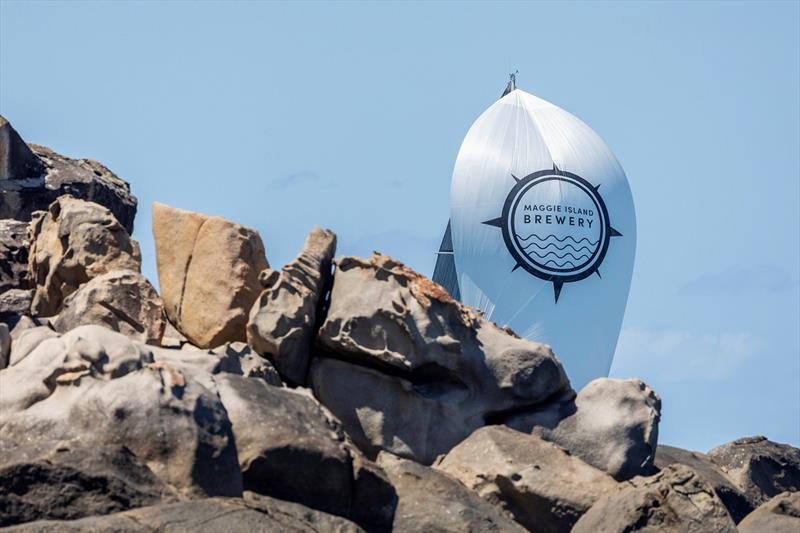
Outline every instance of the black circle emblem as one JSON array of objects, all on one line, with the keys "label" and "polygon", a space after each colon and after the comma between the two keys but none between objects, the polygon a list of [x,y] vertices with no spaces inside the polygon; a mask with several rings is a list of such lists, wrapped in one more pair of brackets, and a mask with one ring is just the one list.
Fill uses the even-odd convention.
[{"label": "black circle emblem", "polygon": [[501,227],[505,246],[516,261],[515,270],[520,267],[534,276],[554,283],[557,299],[563,283],[579,281],[595,273],[599,275],[599,268],[608,250],[610,238],[622,235],[611,227],[607,208],[597,187],[578,175],[555,168],[532,173],[521,179],[512,176],[517,181],[506,198],[501,217],[485,223]]}]

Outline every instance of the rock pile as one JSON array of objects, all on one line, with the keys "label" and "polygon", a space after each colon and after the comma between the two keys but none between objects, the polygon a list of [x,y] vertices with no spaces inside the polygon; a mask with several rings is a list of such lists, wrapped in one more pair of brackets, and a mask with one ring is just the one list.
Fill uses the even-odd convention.
[{"label": "rock pile", "polygon": [[26,144],[4,119],[0,127],[0,357],[0,525],[19,531],[177,530],[253,531],[720,531],[796,531],[800,522],[800,450],[759,437],[738,440],[704,454],[657,445],[661,401],[641,380],[598,379],[576,393],[551,347],[523,340],[451,298],[444,289],[386,255],[335,258],[336,235],[328,230],[313,228],[297,258],[281,270],[271,270],[258,232],[226,220],[155,203],[153,223],[161,295],[141,273],[139,245],[130,237],[136,204],[127,184],[96,162],[70,160],[44,148]]}]

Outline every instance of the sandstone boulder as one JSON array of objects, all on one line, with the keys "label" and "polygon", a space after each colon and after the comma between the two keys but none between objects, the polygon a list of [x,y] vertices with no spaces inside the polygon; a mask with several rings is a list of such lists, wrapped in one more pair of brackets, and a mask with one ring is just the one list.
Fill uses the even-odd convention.
[{"label": "sandstone boulder", "polygon": [[513,515],[518,522],[530,530],[545,532],[569,532],[579,517],[607,492],[615,490],[617,484],[610,476],[570,455],[557,446],[536,436],[516,431],[504,426],[487,426],[476,431],[448,453],[436,468],[453,476],[484,499],[497,505]]},{"label": "sandstone boulder", "polygon": [[129,270],[116,270],[92,279],[67,297],[64,301],[63,308],[54,322],[54,330],[64,333],[81,325],[92,324],[103,325],[139,341],[151,344],[160,344],[165,326],[163,304],[155,289],[146,278],[137,272]]},{"label": "sandstone boulder", "polygon": [[659,445],[656,452],[655,465],[658,469],[663,469],[672,464],[681,464],[689,467],[706,483],[711,486],[714,491],[726,507],[729,513],[735,522],[739,522],[753,510],[753,504],[737,486],[722,473],[721,469],[714,464],[709,457],[704,454],[664,445]]},{"label": "sandstone boulder", "polygon": [[503,511],[497,508],[463,486],[455,479],[448,475],[412,461],[400,458],[382,451],[378,457],[378,463],[383,468],[397,491],[398,499],[397,507],[395,511],[392,532],[472,532],[476,533],[489,531],[506,532],[521,532],[525,530]]},{"label": "sandstone boulder", "polygon": [[60,337],[43,340],[21,361],[0,372],[0,452],[0,467],[4,457],[13,457],[37,442],[79,442],[85,448],[99,448],[109,445],[123,445],[160,480],[180,497],[236,496],[241,494],[242,486],[231,425],[217,392],[206,387],[200,379],[189,379],[189,372],[154,358],[155,349],[99,326],[79,326]]},{"label": "sandstone boulder", "polygon": [[800,449],[784,444],[773,442],[762,436],[757,436],[738,439],[710,450],[708,456],[747,496],[756,506],[785,491],[800,491]]},{"label": "sandstone boulder", "polygon": [[261,238],[256,231],[217,217],[212,217],[153,203],[153,234],[155,239],[157,265],[160,285],[167,315],[172,323],[193,345],[203,348],[212,348],[228,342],[246,341],[246,329],[249,313],[261,289],[258,277],[260,272],[268,267]]},{"label": "sandstone boulder", "polygon": [[1,219],[0,224],[0,293],[13,289],[31,289],[31,282],[28,267],[29,242],[28,233],[28,223],[10,219]]},{"label": "sandstone boulder", "polygon": [[652,389],[640,380],[622,380],[602,378],[590,382],[574,398],[569,395],[558,401],[509,418],[505,424],[521,431],[532,432],[547,440],[555,443],[586,462],[610,474],[617,480],[625,480],[637,475],[651,473],[657,445],[658,425],[660,418],[661,400]]},{"label": "sandstone boulder", "polygon": [[31,248],[29,256],[29,267],[35,287],[31,310],[35,315],[52,316],[60,312],[64,299],[85,283],[98,276],[117,270],[128,270],[139,271],[141,262],[139,248],[109,210],[98,204],[77,199],[70,196],[62,196],[51,204],[47,212],[35,217],[31,224]]},{"label": "sandstone boulder", "polygon": [[7,120],[0,116],[0,219],[10,218],[27,222],[35,211],[47,210],[49,205],[59,197],[66,194],[102,205],[111,211],[128,233],[132,234],[137,201],[130,191],[129,184],[98,162],[86,159],[74,160],[63,156],[45,147],[26,144]]},{"label": "sandstone boulder", "polygon": [[280,373],[291,382],[298,384],[305,383],[316,324],[318,308],[331,279],[332,258],[335,252],[336,238],[335,233],[316,227],[310,233],[300,254],[280,272],[269,270],[262,271],[261,280],[264,290],[253,305],[247,326],[247,341],[259,353],[270,358]]},{"label": "sandstone boulder", "polygon": [[760,506],[743,520],[738,527],[739,533],[797,533],[800,529],[800,492],[784,492],[774,497]]},{"label": "sandstone boulder", "polygon": [[367,260],[351,257],[338,260],[327,316],[317,338],[317,351],[309,375],[315,394],[343,423],[347,431],[362,449],[373,456],[381,449],[428,464],[488,421],[505,418],[510,412],[540,404],[569,387],[564,371],[549,347],[520,339],[511,332],[498,327],[452,299],[443,288],[388,257],[376,254]]},{"label": "sandstone boulder", "polygon": [[617,491],[610,491],[601,498],[582,516],[573,529],[573,533],[620,533],[632,531],[657,531],[661,533],[736,533],[736,526],[712,488],[707,484],[691,469],[683,465],[671,465],[652,477],[636,477]]},{"label": "sandstone boulder", "polygon": [[13,532],[62,533],[116,531],[128,533],[150,533],[157,531],[189,533],[214,532],[237,533],[356,533],[362,531],[359,527],[343,518],[316,511],[295,503],[286,502],[245,492],[245,498],[211,498],[150,506],[105,516],[90,517],[71,521],[45,520],[19,525],[8,530]]}]

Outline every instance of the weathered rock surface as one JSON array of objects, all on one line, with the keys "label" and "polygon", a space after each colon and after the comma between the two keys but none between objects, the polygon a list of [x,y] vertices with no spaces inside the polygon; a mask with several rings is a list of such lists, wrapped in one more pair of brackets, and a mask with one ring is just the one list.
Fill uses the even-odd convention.
[{"label": "weathered rock surface", "polygon": [[30,447],[38,437],[50,441],[78,441],[88,448],[117,444],[125,446],[135,457],[181,497],[236,496],[241,494],[242,486],[231,425],[216,391],[207,389],[200,379],[189,379],[190,372],[154,358],[155,349],[99,326],[81,326],[59,337],[43,340],[23,360],[0,372],[0,450],[0,460],[23,453],[18,449]]},{"label": "weathered rock surface", "polygon": [[242,376],[259,378],[271,385],[279,387],[283,384],[277,371],[270,361],[254,352],[250,346],[241,342],[226,343],[214,349],[212,353],[217,354],[220,360],[220,364],[215,373],[222,371]]},{"label": "weathered rock surface", "polygon": [[244,498],[212,498],[150,506],[106,516],[91,517],[72,521],[37,521],[11,528],[7,531],[46,533],[115,531],[129,533],[151,533],[155,531],[171,533],[214,532],[237,533],[319,533],[323,532],[342,533],[356,533],[362,531],[359,527],[343,518],[310,509],[301,505],[245,492]]},{"label": "weathered rock surface", "polygon": [[514,516],[517,522],[529,529],[544,532],[568,532],[582,514],[607,492],[615,490],[617,484],[610,476],[570,455],[554,444],[545,441],[537,436],[519,432],[503,426],[487,426],[476,431],[447,454],[435,468],[451,475],[486,500],[499,506]]},{"label": "weathered rock surface", "polygon": [[762,436],[756,436],[738,439],[710,450],[708,456],[757,506],[784,491],[800,491],[800,449],[784,444],[773,442]]},{"label": "weathered rock surface", "polygon": [[325,288],[330,286],[332,261],[336,246],[336,237],[334,233],[317,227],[311,231],[300,254],[280,272],[269,270],[262,271],[260,278],[264,288],[251,310],[247,327],[247,341],[259,353],[270,358],[280,373],[292,383],[305,384],[317,317],[317,313]]},{"label": "weathered rock surface", "polygon": [[29,328],[25,328],[21,332],[17,326],[11,333],[12,341],[12,345],[9,357],[8,366],[12,366],[18,363],[28,355],[42,342],[48,339],[58,337],[57,333],[47,326],[36,326]]},{"label": "weathered rock surface", "polygon": [[36,442],[32,447],[10,447],[2,438],[0,476],[0,527],[42,519],[71,519],[86,516],[107,514],[175,499],[170,489],[163,483],[122,444],[84,447],[80,441]]},{"label": "weathered rock surface", "polygon": [[753,510],[753,504],[715,464],[704,454],[664,445],[659,445],[656,452],[655,465],[658,469],[663,469],[672,464],[681,464],[689,467],[706,483],[712,487],[714,491],[726,507],[734,521],[738,522]]},{"label": "weathered rock surface", "polygon": [[417,463],[383,452],[378,455],[378,462],[389,477],[398,494],[398,503],[394,515],[393,532],[446,532],[525,531],[509,515],[481,498],[448,475]]},{"label": "weathered rock surface", "polygon": [[444,289],[390,258],[376,254],[367,260],[351,257],[338,260],[327,316],[317,338],[318,356],[312,362],[310,377],[316,396],[342,421],[348,433],[363,450],[373,455],[382,449],[429,464],[486,422],[511,411],[543,402],[569,386],[562,367],[548,347],[523,340],[487,321],[449,297]]},{"label": "weathered rock surface", "polygon": [[31,289],[31,282],[28,267],[29,240],[28,235],[28,223],[10,219],[1,219],[0,224],[0,293],[13,289]]},{"label": "weathered rock surface", "polygon": [[19,289],[10,289],[0,294],[0,322],[4,322],[13,327],[22,317],[30,315],[30,310],[33,294],[33,290]]},{"label": "weathered rock surface", "polygon": [[361,454],[351,450],[351,455],[353,462],[353,490],[350,505],[349,518],[368,531],[375,532],[392,531],[398,500],[397,492],[385,471],[378,465],[368,460]]},{"label": "weathered rock surface", "polygon": [[610,474],[617,480],[624,480],[651,472],[656,450],[661,401],[654,391],[640,380],[622,380],[602,378],[590,382],[574,397],[567,395],[560,400],[507,419],[506,424],[515,429],[526,432],[532,432],[547,440],[555,443],[586,462]]},{"label": "weathered rock surface", "polygon": [[98,204],[77,199],[70,196],[61,196],[51,204],[47,212],[34,218],[31,224],[31,247],[29,257],[29,267],[35,287],[31,310],[35,315],[52,316],[60,312],[64,299],[85,283],[98,276],[117,270],[127,270],[140,271],[141,258],[139,248],[109,210]]},{"label": "weathered rock surface", "polygon": [[784,492],[774,497],[759,507],[745,518],[738,526],[739,533],[797,533],[800,529],[800,492]]},{"label": "weathered rock surface", "polygon": [[12,340],[8,325],[4,323],[0,323],[0,371],[8,366]]},{"label": "weathered rock surface", "polygon": [[31,220],[33,211],[47,210],[49,205],[59,197],[66,194],[102,205],[110,210],[128,233],[132,234],[137,201],[131,193],[128,183],[118,177],[107,168],[96,161],[83,159],[75,160],[63,156],[45,147],[34,145],[26,145],[8,121],[0,116],[0,219],[10,218],[26,222]]},{"label": "weathered rock surface", "polygon": [[246,341],[246,329],[249,313],[262,288],[258,278],[260,272],[269,267],[261,239],[256,231],[217,217],[212,217],[153,203],[153,232],[156,244],[156,256],[160,286],[167,315],[172,323],[193,345],[203,348],[212,348],[228,342]]},{"label": "weathered rock surface", "polygon": [[53,324],[56,331],[64,333],[81,325],[92,324],[102,325],[141,342],[159,345],[165,328],[163,304],[155,289],[146,278],[137,272],[129,270],[116,270],[92,279],[66,298],[61,311]]},{"label": "weathered rock surface", "polygon": [[710,485],[706,484],[693,470],[683,465],[671,465],[652,477],[636,477],[617,491],[611,491],[598,500],[580,519],[573,529],[573,533],[620,533],[632,531],[656,531],[666,533],[736,533],[736,526]]},{"label": "weathered rock surface", "polygon": [[233,429],[245,489],[285,500],[298,502],[323,511],[344,516],[349,514],[353,472],[350,455],[344,445],[344,436],[337,423],[329,418],[312,398],[289,389],[270,386],[263,381],[227,374],[219,374],[215,379],[221,399],[233,424]]}]

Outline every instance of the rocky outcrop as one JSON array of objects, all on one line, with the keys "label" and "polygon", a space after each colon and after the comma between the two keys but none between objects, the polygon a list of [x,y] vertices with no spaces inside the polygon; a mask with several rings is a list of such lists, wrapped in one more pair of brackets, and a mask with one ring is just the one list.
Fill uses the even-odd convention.
[{"label": "rocky outcrop", "polygon": [[712,488],[725,506],[735,522],[740,521],[753,510],[753,504],[737,486],[704,454],[664,445],[659,445],[656,453],[655,466],[659,469],[663,469],[672,464],[681,464],[690,468],[707,484]]},{"label": "rocky outcrop", "polygon": [[254,352],[248,344],[238,342],[221,345],[210,352],[219,356],[219,365],[210,371],[215,374],[221,371],[243,376],[259,378],[271,385],[279,387],[283,384],[277,371],[270,361]]},{"label": "rocky outcrop", "polygon": [[193,345],[203,348],[212,348],[228,342],[246,341],[246,326],[251,308],[261,290],[258,278],[260,272],[269,267],[261,239],[256,231],[217,217],[212,217],[153,203],[153,233],[156,244],[156,255],[159,280],[166,312],[171,322]]},{"label": "rocky outcrop", "polygon": [[47,326],[37,326],[21,329],[18,324],[11,333],[12,344],[9,356],[8,366],[14,366],[26,357],[42,342],[48,339],[58,337],[57,333]]},{"label": "rocky outcrop", "polygon": [[19,289],[11,289],[4,292],[0,293],[0,322],[4,322],[13,327],[22,317],[30,315],[30,310],[33,294],[33,290]]},{"label": "rocky outcrop", "polygon": [[710,450],[708,456],[748,497],[756,506],[785,491],[800,491],[800,450],[791,446],[774,442],[762,436],[754,436],[735,440]]},{"label": "rocky outcrop", "polygon": [[568,532],[582,514],[607,492],[616,489],[616,483],[610,476],[570,455],[557,446],[538,437],[513,430],[504,426],[487,426],[476,431],[447,454],[436,468],[451,475],[489,502],[495,503],[515,517],[516,521],[531,530],[546,532]]},{"label": "rocky outcrop", "polygon": [[305,384],[319,306],[324,296],[323,292],[330,285],[332,261],[336,245],[335,233],[317,227],[311,231],[300,254],[280,272],[269,269],[262,272],[260,278],[264,289],[251,310],[247,327],[247,341],[259,353],[270,358],[283,377],[296,384]]},{"label": "rocky outcrop", "polygon": [[151,533],[155,531],[179,531],[183,533],[206,532],[247,533],[297,532],[308,533],[330,532],[335,533],[355,533],[363,531],[356,525],[343,518],[316,511],[300,505],[246,492],[243,498],[212,498],[150,506],[106,516],[99,516],[70,521],[37,521],[8,529],[18,533],[32,532],[41,533],[120,531],[127,533]]},{"label": "rocky outcrop", "polygon": [[575,525],[572,533],[621,533],[631,531],[656,531],[666,533],[736,533],[736,526],[711,487],[707,484],[691,469],[683,465],[671,465],[652,477],[637,477],[617,491],[609,491],[590,508]]},{"label": "rocky outcrop", "polygon": [[140,273],[128,270],[116,270],[93,279],[68,296],[64,301],[63,308],[53,324],[55,330],[64,333],[81,325],[92,324],[102,325],[142,342],[159,345],[165,328],[163,304],[154,287]]},{"label": "rocky outcrop", "polygon": [[567,394],[564,398],[528,412],[509,418],[506,422],[510,427],[527,432],[532,432],[547,440],[555,443],[586,462],[610,474],[617,480],[625,480],[635,476],[650,473],[655,455],[661,406],[661,400],[649,386],[639,380],[621,380],[602,378],[590,382],[575,396]]},{"label": "rocky outcrop", "polygon": [[91,279],[116,270],[128,270],[139,271],[141,262],[139,248],[109,210],[98,204],[77,199],[70,196],[62,196],[51,204],[47,212],[35,218],[31,224],[31,248],[29,258],[29,266],[35,289],[31,309],[34,315],[51,316],[60,312],[65,298]]},{"label": "rocky outcrop", "polygon": [[417,532],[430,531],[453,532],[521,532],[525,530],[505,513],[466,488],[453,477],[417,463],[383,452],[378,457],[378,462],[388,476],[397,492],[398,502],[394,515],[392,530],[396,532]]},{"label": "rocky outcrop", "polygon": [[338,260],[327,316],[317,336],[317,356],[312,363],[310,378],[316,396],[339,418],[358,445],[370,455],[384,450],[429,464],[482,425],[511,411],[539,404],[569,387],[563,368],[548,347],[520,339],[510,331],[499,328],[449,297],[444,289],[390,258],[376,254],[367,260],[351,257]]},{"label": "rocky outcrop", "polygon": [[738,526],[739,533],[797,533],[800,529],[800,492],[784,492],[774,497],[759,507],[745,518]]},{"label": "rocky outcrop", "polygon": [[0,223],[0,294],[12,289],[31,289],[31,282],[28,267],[28,257],[30,245],[28,235],[28,223],[10,219],[2,219]]},{"label": "rocky outcrop", "polygon": [[0,219],[14,219],[25,222],[30,221],[34,212],[47,210],[50,204],[62,195],[68,195],[99,204],[109,209],[129,234],[132,234],[137,201],[130,191],[129,185],[100,163],[86,159],[74,160],[63,156],[45,147],[26,144],[6,119],[0,116],[0,200]]},{"label": "rocky outcrop", "polygon": [[230,421],[216,391],[210,389],[186,367],[179,368],[154,356],[154,349],[99,326],[81,326],[59,337],[42,341],[23,359],[0,373],[0,428],[0,463],[34,445],[68,448],[79,442],[81,447],[96,448],[116,444],[124,445],[138,460],[181,497],[241,495],[242,485]]}]

